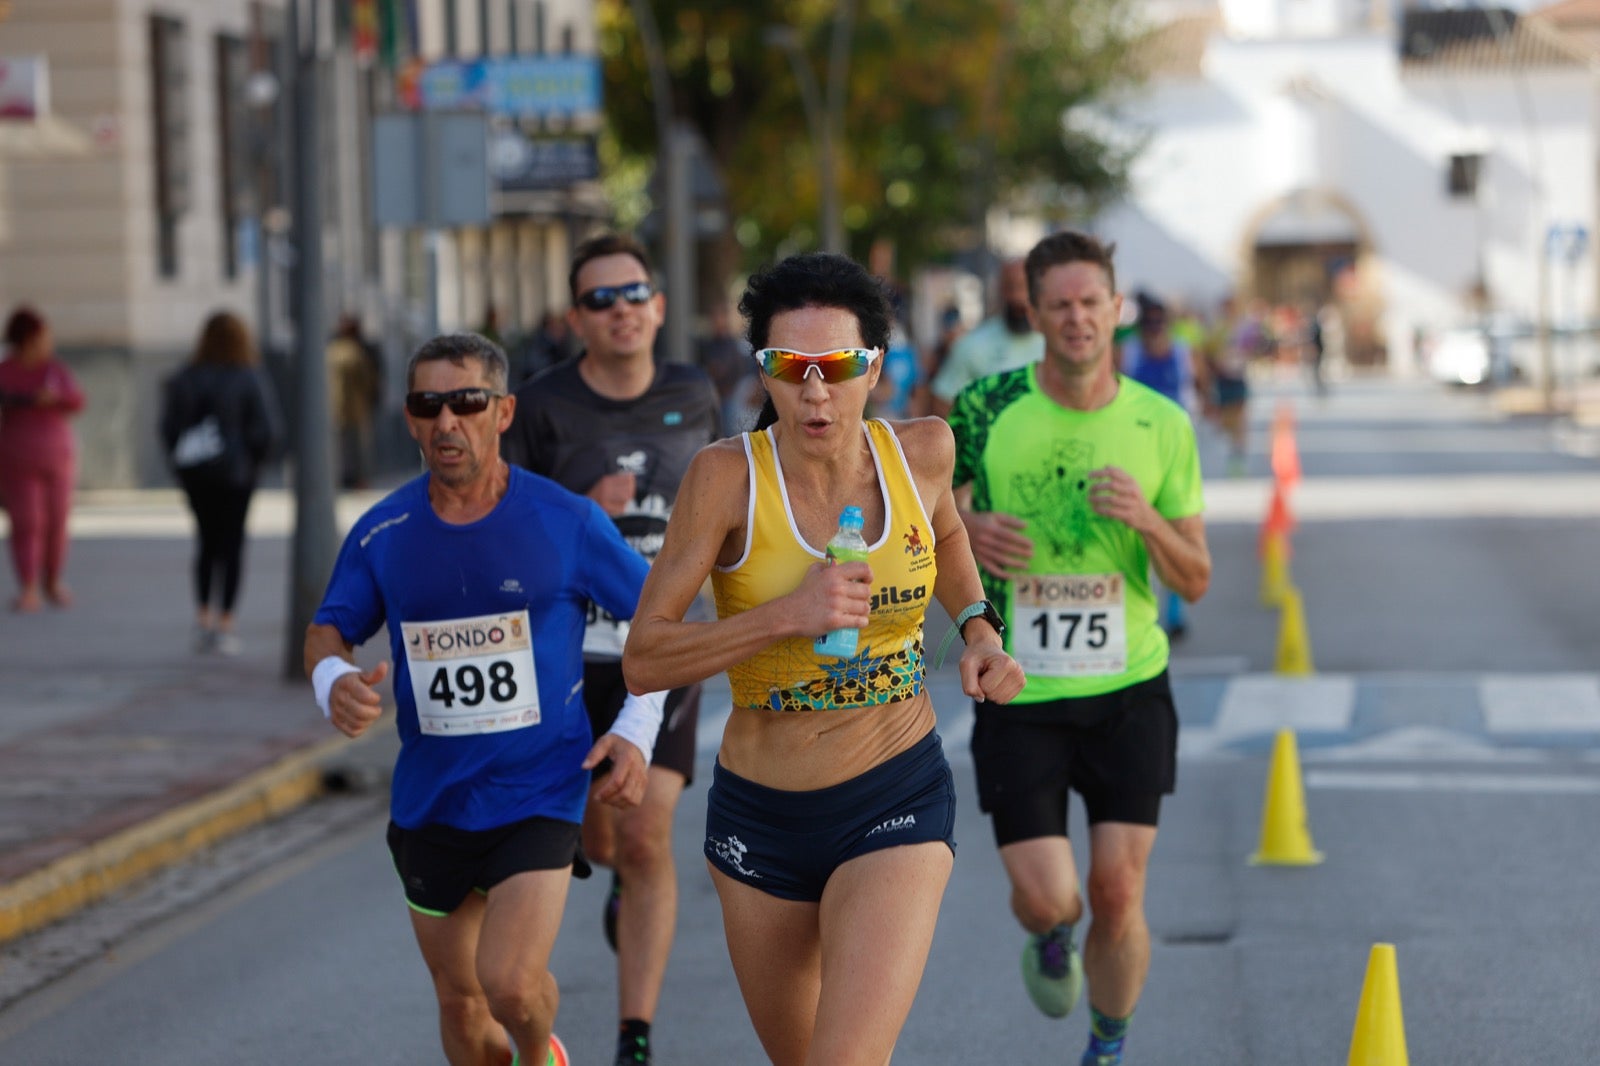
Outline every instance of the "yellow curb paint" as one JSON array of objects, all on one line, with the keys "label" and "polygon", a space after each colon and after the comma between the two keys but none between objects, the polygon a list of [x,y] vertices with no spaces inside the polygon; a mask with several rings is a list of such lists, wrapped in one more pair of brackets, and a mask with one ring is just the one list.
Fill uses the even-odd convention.
[{"label": "yellow curb paint", "polygon": [[289,756],[229,787],[102,840],[0,888],[0,943],[4,943],[66,916],[123,887],[244,830],[281,815],[309,801],[323,791],[323,760],[348,748],[351,742],[341,735]]}]

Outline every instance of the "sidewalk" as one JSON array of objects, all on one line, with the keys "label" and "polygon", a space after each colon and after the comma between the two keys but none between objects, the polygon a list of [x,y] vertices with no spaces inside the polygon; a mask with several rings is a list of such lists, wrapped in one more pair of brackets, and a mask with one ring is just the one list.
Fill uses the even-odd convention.
[{"label": "sidewalk", "polygon": [[[233,660],[192,651],[191,522],[176,492],[84,494],[75,509],[67,579],[76,596],[75,607],[30,615],[0,614],[0,811],[0,943],[31,931],[242,829],[274,817],[319,795],[330,772],[387,773],[397,742],[387,718],[368,740],[350,742],[324,723],[305,680],[285,678],[291,500],[282,491],[261,493],[253,510],[238,624],[245,652]],[[340,519],[348,524],[376,494],[341,498]],[[387,654],[376,642],[361,651],[364,664]]]}]

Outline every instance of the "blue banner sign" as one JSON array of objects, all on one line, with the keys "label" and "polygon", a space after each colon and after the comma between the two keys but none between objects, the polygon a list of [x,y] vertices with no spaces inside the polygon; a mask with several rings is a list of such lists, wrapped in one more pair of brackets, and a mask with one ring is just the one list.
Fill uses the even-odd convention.
[{"label": "blue banner sign", "polygon": [[420,73],[418,87],[423,108],[430,110],[483,109],[493,114],[522,117],[595,113],[601,108],[601,69],[597,57],[562,56],[554,57],[506,57],[432,63]]}]

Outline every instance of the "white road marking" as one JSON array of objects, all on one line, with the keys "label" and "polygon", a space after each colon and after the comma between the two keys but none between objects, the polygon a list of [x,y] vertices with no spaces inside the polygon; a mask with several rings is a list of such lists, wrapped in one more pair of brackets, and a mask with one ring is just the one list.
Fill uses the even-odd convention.
[{"label": "white road marking", "polygon": [[1336,789],[1370,791],[1413,791],[1542,794],[1583,794],[1600,793],[1600,777],[1583,777],[1568,775],[1502,775],[1482,773],[1365,771],[1343,770],[1311,770],[1303,776],[1308,789]]},{"label": "white road marking", "polygon": [[1566,675],[1488,675],[1480,681],[1479,690],[1485,725],[1489,733],[1534,733],[1600,731],[1600,678],[1587,674]]},{"label": "white road marking", "polygon": [[1281,728],[1319,732],[1341,732],[1350,729],[1355,697],[1355,680],[1350,676],[1324,675],[1305,677],[1283,677],[1275,675],[1250,675],[1235,678],[1229,685],[1213,728],[1222,739],[1274,732]]}]

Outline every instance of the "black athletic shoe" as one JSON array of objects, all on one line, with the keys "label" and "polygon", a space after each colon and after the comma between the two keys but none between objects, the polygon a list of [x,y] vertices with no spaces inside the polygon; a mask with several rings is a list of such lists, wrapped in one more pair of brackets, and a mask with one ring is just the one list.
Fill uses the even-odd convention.
[{"label": "black athletic shoe", "polygon": [[[617,924],[620,907],[620,896],[621,886],[619,877],[613,871],[611,887],[604,906],[603,915],[603,928],[606,941],[614,952],[617,950]],[[647,1050],[646,1057],[640,1061],[649,1062]],[[625,1061],[619,1056],[618,1062]]]},{"label": "black athletic shoe", "polygon": [[648,1038],[642,1036],[634,1037],[623,1036],[619,1040],[614,1066],[650,1066],[652,1059]]}]

